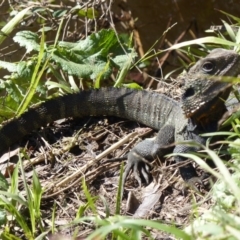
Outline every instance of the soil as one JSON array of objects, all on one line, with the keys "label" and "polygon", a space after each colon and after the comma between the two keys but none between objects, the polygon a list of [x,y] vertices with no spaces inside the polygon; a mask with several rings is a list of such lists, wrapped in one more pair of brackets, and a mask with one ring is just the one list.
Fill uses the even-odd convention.
[{"label": "soil", "polygon": [[[123,156],[129,152],[136,143],[147,137],[152,137],[157,133],[135,122],[114,117],[90,117],[81,119],[63,119],[55,122],[26,137],[20,145],[25,148],[30,160],[23,162],[27,182],[31,185],[34,170],[37,174],[44,192],[41,204],[41,212],[47,228],[51,221],[53,208],[55,204],[55,222],[60,234],[72,235],[74,231],[73,227],[61,229],[61,226],[66,225],[75,219],[80,206],[84,206],[87,202],[86,196],[82,188],[84,179],[91,196],[96,197],[97,213],[102,217],[106,216],[106,204],[111,215],[115,214],[121,162],[105,162],[107,160]],[[199,188],[199,192],[186,187],[178,172],[178,165],[174,163],[172,158],[157,159],[152,163],[153,167],[151,171],[153,178],[151,185],[140,186],[131,174],[124,187],[123,199],[121,205],[121,215],[125,215],[158,220],[162,223],[171,224],[173,223],[180,228],[187,226],[193,218],[193,201],[202,210],[211,207],[211,200],[204,198],[207,192],[206,188]],[[146,203],[151,195],[157,192],[154,202],[148,212],[141,209],[136,213],[137,209],[142,201]],[[84,237],[92,232],[92,226],[82,224],[77,226],[79,236]],[[169,237],[166,233],[152,232],[156,239],[163,239],[160,237]],[[121,140],[137,131],[137,136],[129,138],[127,142],[120,144]],[[105,156],[101,157],[104,152],[113,147],[115,143],[120,143]],[[22,175],[19,180],[20,189],[24,192]],[[14,168],[15,163],[6,166],[6,172]],[[93,214],[89,208],[84,214],[89,216]]]},{"label": "soil", "polygon": [[[26,182],[31,185],[34,172],[38,175],[41,185],[44,190],[41,207],[44,228],[51,228],[52,214],[55,207],[55,223],[60,235],[67,235],[72,236],[77,229],[79,239],[83,239],[93,231],[94,226],[87,224],[81,224],[69,227],[64,227],[75,219],[76,215],[80,213],[87,203],[86,194],[83,189],[85,180],[89,193],[96,199],[97,214],[102,217],[106,217],[108,208],[111,216],[115,214],[121,162],[105,162],[108,160],[126,155],[136,143],[147,137],[152,137],[157,133],[136,122],[114,117],[90,117],[82,119],[61,119],[27,136],[17,146],[25,147],[28,159],[23,158]],[[151,174],[153,178],[149,186],[145,185],[140,186],[131,174],[124,187],[124,191],[120,214],[158,220],[162,223],[173,224],[182,229],[189,224],[194,216],[193,207],[200,214],[211,206],[211,199],[205,197],[208,190],[208,181],[203,186],[197,186],[198,192],[186,187],[178,172],[178,166],[171,157],[165,159],[157,159],[152,163],[153,167]],[[113,13],[114,22],[108,22],[108,18],[103,17],[99,29],[116,25],[116,30],[124,28],[123,32],[133,33],[134,44],[141,58],[164,31],[176,21],[180,22],[182,27],[177,27],[177,31],[171,31],[171,35],[163,36],[157,45],[156,49],[166,49],[172,44],[203,35],[206,25],[198,27],[199,20],[207,20],[209,26],[214,22],[203,15],[213,16],[212,12],[215,7],[221,7],[220,2],[239,12],[239,8],[234,7],[236,1],[230,4],[225,1],[204,1],[209,7],[198,6],[199,1],[190,1],[199,14],[192,22],[192,16],[182,17],[181,13],[195,13],[189,9],[189,1],[171,1],[171,13],[177,20],[168,15],[164,17],[160,11],[168,12],[169,6],[165,6],[166,11],[162,8],[166,1],[161,1],[161,5],[155,1],[116,1],[129,3],[128,8],[118,5],[113,6],[119,10]],[[178,100],[181,93],[181,82],[173,79],[165,81],[159,78],[179,66],[179,62],[185,62],[190,63],[192,59],[187,58],[180,52],[165,52],[157,60],[153,60],[147,67],[140,72],[135,69],[129,73],[129,79],[134,80],[139,83],[145,88],[157,89],[157,91]],[[15,51],[12,47],[9,55],[10,50],[3,47],[0,53],[3,60],[10,58],[14,61],[21,60],[26,51],[17,47]],[[74,42],[85,37],[85,23],[81,27],[67,32],[65,40]],[[17,160],[17,152],[13,150],[10,164],[1,164],[1,172],[5,172],[5,176],[15,168]],[[141,202],[145,203],[150,195],[154,195],[152,207],[146,212],[140,206],[141,212],[136,212]],[[15,31],[33,28],[39,30],[39,24],[36,20],[21,27]],[[167,234],[160,232],[152,232],[153,239],[174,239]],[[21,193],[25,195],[23,176],[19,176],[19,185]],[[144,5],[141,9],[134,5],[144,3],[154,7],[154,11]],[[84,211],[84,215],[92,216],[93,212],[88,208]],[[11,38],[16,33],[12,33],[10,40],[3,43],[11,47]],[[4,6],[6,12],[9,7],[6,0]],[[217,24],[222,24],[217,14]],[[159,24],[163,16],[165,24]],[[103,15],[108,16],[108,7]],[[200,175],[203,171],[196,166]],[[4,76],[6,72],[1,72],[0,76]],[[57,32],[53,32],[53,40]],[[181,2],[187,5],[182,7]],[[140,16],[139,21],[134,21]],[[8,20],[5,14],[4,20]],[[156,26],[162,26],[159,30]],[[56,235],[53,239],[59,239]],[[127,140],[121,141],[128,136]],[[156,4],[160,9],[155,8]]]}]

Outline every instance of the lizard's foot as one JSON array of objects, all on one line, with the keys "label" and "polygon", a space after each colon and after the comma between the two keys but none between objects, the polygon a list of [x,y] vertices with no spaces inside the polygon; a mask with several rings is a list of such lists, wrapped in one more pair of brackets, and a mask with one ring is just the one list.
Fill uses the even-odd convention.
[{"label": "lizard's foot", "polygon": [[201,177],[194,177],[192,178],[185,181],[185,182],[187,186],[188,187],[193,190],[197,192],[199,192],[199,188],[198,190],[197,185],[199,186],[203,186],[203,183]]},{"label": "lizard's foot", "polygon": [[179,168],[180,173],[187,186],[196,191],[199,191],[197,187],[196,186],[198,185],[203,186],[202,178],[198,176],[196,171],[192,164],[186,164],[188,165]]},{"label": "lizard's foot", "polygon": [[141,186],[143,181],[149,184],[150,180],[150,173],[151,165],[148,160],[147,160],[135,152],[133,151],[131,151],[128,156],[128,160],[123,176],[123,185],[124,185],[129,174],[132,169],[132,173],[133,172],[135,178],[138,182],[139,186]]}]

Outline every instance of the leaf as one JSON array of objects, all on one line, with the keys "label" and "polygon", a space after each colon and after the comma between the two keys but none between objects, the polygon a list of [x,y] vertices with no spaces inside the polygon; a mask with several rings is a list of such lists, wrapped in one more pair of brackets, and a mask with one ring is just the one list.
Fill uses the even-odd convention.
[{"label": "leaf", "polygon": [[12,106],[12,104],[10,104],[11,100],[10,99],[14,100],[17,105],[23,96],[20,89],[18,87],[12,80],[9,80],[5,81],[1,80],[1,88],[7,91],[8,94],[7,98],[4,99],[5,104],[3,104],[4,106],[7,102],[8,107]]},{"label": "leaf", "polygon": [[139,84],[135,83],[130,83],[126,84],[123,84],[124,87],[134,89],[142,90],[143,89]]},{"label": "leaf", "polygon": [[[20,79],[18,80],[23,79],[25,83],[30,80],[33,73],[34,68],[35,64],[33,61],[27,61],[29,62],[23,61],[22,61],[18,63],[17,67],[17,71],[16,71],[18,75],[18,77],[16,78]],[[18,83],[20,83],[19,81]]]},{"label": "leaf", "polygon": [[6,215],[6,213],[4,209],[0,208],[0,226],[3,226],[1,225],[6,224],[7,220]]},{"label": "leaf", "polygon": [[88,8],[86,9],[81,9],[78,11],[78,15],[81,16],[86,17],[90,19],[94,19],[98,17],[99,15],[99,13],[96,9],[92,8]]},{"label": "leaf", "polygon": [[[136,52],[131,48],[127,47],[123,49],[124,44],[120,45],[114,31],[105,29],[93,34],[92,34],[84,40],[82,40],[76,43],[63,42],[59,42],[57,50],[52,56],[53,60],[59,64],[62,69],[72,75],[87,79],[89,78],[93,80],[97,78],[99,83],[99,76],[101,76],[101,79],[107,78],[111,74],[112,68],[113,63],[115,68],[116,66],[121,69],[126,66],[125,65],[127,61],[128,63],[131,56],[130,64],[132,64],[132,60],[137,56]],[[109,59],[109,55],[112,55],[111,60],[111,64],[108,63]]]},{"label": "leaf", "polygon": [[237,17],[228,13],[221,10],[218,10],[218,11],[231,18],[238,23],[240,23],[240,18]]},{"label": "leaf", "polygon": [[31,81],[27,91],[24,95],[24,97],[21,102],[17,110],[17,115],[19,115],[23,113],[29,105],[34,96],[36,92],[36,89],[39,83],[41,76],[42,76],[48,62],[48,58],[44,63],[40,71],[40,67],[44,56],[44,36],[45,38],[44,32],[42,32],[40,48],[38,56],[38,60],[36,65],[35,65],[33,73],[31,77]]},{"label": "leaf", "polygon": [[[54,54],[53,57],[55,61],[59,64],[62,69],[68,73],[68,74],[77,76],[81,78],[88,78],[95,79],[97,75],[101,73],[105,66],[105,62],[101,62],[93,64],[80,64],[68,61],[61,57]],[[103,75],[104,77],[105,78],[111,74],[111,72],[109,68]]]},{"label": "leaf", "polygon": [[13,40],[19,44],[21,46],[26,48],[27,52],[28,53],[32,51],[33,50],[39,51],[40,49],[39,42],[38,44],[39,38],[37,34],[30,31],[20,31],[22,32],[18,32],[14,37]]},{"label": "leaf", "polygon": [[61,10],[57,10],[53,12],[53,17],[55,18],[59,18],[63,16],[67,13],[67,10],[65,10],[59,9]]},{"label": "leaf", "polygon": [[17,68],[18,64],[14,63],[7,62],[3,61],[0,60],[0,68],[2,68],[6,69],[10,72],[16,72],[17,70]]},{"label": "leaf", "polygon": [[53,28],[48,26],[44,26],[44,27],[39,29],[38,32],[42,32],[42,31],[46,32],[54,30],[53,29]]},{"label": "leaf", "polygon": [[[133,62],[133,60],[137,57],[137,53],[132,49],[133,51],[134,52],[130,54],[118,55],[117,56],[112,58],[112,62],[113,60],[115,64],[119,66],[119,68],[123,68],[127,61]],[[130,48],[129,50],[131,50]],[[132,59],[129,59],[130,58]]]},{"label": "leaf", "polygon": [[[42,37],[41,46],[38,34],[27,31],[18,32],[13,40],[27,49],[27,52],[36,51],[41,54],[31,56],[27,60],[16,63],[9,63],[4,61],[0,61],[0,67],[7,69],[12,75],[7,76],[5,81],[0,80],[0,94],[7,92],[7,96],[0,98],[0,103],[2,106],[0,110],[0,122],[4,117],[8,118],[14,116],[28,90],[29,86],[33,79],[37,79],[37,84],[31,85],[34,93],[30,99],[31,103],[27,102],[23,109],[29,104],[36,103],[45,98],[50,96],[57,95],[67,92],[77,91],[78,87],[78,79],[74,79],[75,75],[89,84],[90,80],[95,81],[89,85],[99,87],[101,82],[109,77],[113,69],[117,70],[122,74],[121,85],[125,79],[125,73],[132,67],[134,60],[137,55],[134,49],[129,47],[128,39],[125,37],[117,36],[113,30],[106,30],[104,29],[87,37],[87,38],[76,43],[64,42],[47,46]],[[41,76],[46,73],[53,74],[57,79],[56,83],[46,84],[46,81],[42,81]],[[54,91],[47,91],[54,88]],[[57,73],[61,71],[58,77]]]},{"label": "leaf", "polygon": [[7,181],[1,172],[0,173],[0,190],[5,191],[3,190],[7,191],[9,186],[9,185]]},{"label": "leaf", "polygon": [[232,28],[227,22],[223,21],[222,21],[225,27],[228,34],[233,42],[236,42],[236,37],[234,32]]},{"label": "leaf", "polygon": [[58,83],[51,81],[49,81],[45,84],[50,87],[47,88],[50,90],[56,88],[62,89],[63,90],[67,93],[73,93],[73,91],[69,88],[70,87],[63,84]]},{"label": "leaf", "polygon": [[104,29],[100,31],[92,34],[85,39],[80,41],[76,43],[63,42],[59,42],[59,46],[65,48],[67,48],[72,51],[81,53],[81,54],[89,57],[90,55],[98,53],[101,53],[102,56],[106,56],[110,53],[111,47],[112,49],[116,45],[117,41],[118,41],[114,31],[110,30],[106,30]]}]

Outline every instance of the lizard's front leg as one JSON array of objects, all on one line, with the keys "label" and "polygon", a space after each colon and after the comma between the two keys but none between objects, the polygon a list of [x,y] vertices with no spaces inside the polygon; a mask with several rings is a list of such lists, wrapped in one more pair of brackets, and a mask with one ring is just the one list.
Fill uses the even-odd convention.
[{"label": "lizard's front leg", "polygon": [[138,182],[140,186],[143,179],[146,183],[150,183],[150,175],[149,173],[151,166],[150,162],[154,160],[157,157],[161,157],[170,152],[171,150],[170,146],[174,141],[174,136],[175,128],[170,125],[165,125],[158,133],[156,137],[147,139],[139,143],[132,149],[128,155],[128,159],[126,167],[124,172],[123,179],[123,184],[124,184],[131,170],[132,170],[135,178]]},{"label": "lizard's front leg", "polygon": [[[179,170],[180,174],[184,181],[188,182],[189,181],[194,178],[198,177],[198,176],[195,169],[192,165],[193,164],[189,163],[182,167],[179,167]],[[174,149],[174,153],[187,153],[195,151],[197,150],[193,148],[186,145],[177,145]],[[187,159],[181,156],[175,156],[174,159],[176,163],[182,162],[186,160],[188,160]],[[186,143],[187,145],[187,142]]]},{"label": "lizard's front leg", "polygon": [[[179,170],[180,174],[184,181],[188,183],[189,185],[194,186],[195,183],[202,183],[201,180],[202,178],[198,176],[198,175],[195,169],[191,163],[190,163],[178,168],[180,169]],[[186,143],[185,145],[181,144],[176,145],[173,152],[178,154],[179,153],[186,153],[195,152],[199,150],[200,149],[198,146],[194,147],[187,145],[188,142],[191,141],[191,142],[194,141],[198,144],[203,144],[205,143],[205,139],[201,137],[197,134],[195,133],[191,133],[191,137],[187,138],[190,140],[186,140],[184,142]],[[175,162],[182,162],[186,160],[188,160],[187,159],[181,156],[175,156],[174,158]]]}]

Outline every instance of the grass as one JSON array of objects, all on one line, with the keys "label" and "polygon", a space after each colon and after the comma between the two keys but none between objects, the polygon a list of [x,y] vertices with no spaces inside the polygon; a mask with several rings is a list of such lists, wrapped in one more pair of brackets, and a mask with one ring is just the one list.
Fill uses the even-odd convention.
[{"label": "grass", "polygon": [[[1,120],[19,115],[31,105],[62,94],[79,91],[81,83],[86,88],[94,87],[98,88],[106,84],[105,80],[111,75],[115,75],[115,80],[111,84],[118,87],[122,85],[137,88],[141,87],[125,81],[128,73],[131,69],[163,52],[154,53],[150,49],[140,62],[136,60],[136,53],[131,44],[131,37],[126,40],[120,36],[116,36],[114,31],[103,30],[94,33],[87,38],[74,44],[62,41],[59,45],[60,31],[65,28],[64,18],[60,18],[61,23],[53,45],[46,42],[44,28],[41,29],[40,44],[37,40],[39,36],[35,33],[18,33],[15,41],[22,44],[28,53],[32,49],[34,53],[28,55],[20,61],[15,63],[1,61],[0,66],[9,71],[9,75],[1,83],[1,91],[8,94],[8,98],[1,98]],[[115,214],[111,216],[108,204],[104,198],[100,199],[105,205],[104,217],[100,216],[97,207],[98,197],[91,195],[87,183],[83,180],[81,185],[86,199],[85,203],[77,207],[75,219],[59,229],[76,228],[75,236],[79,234],[78,229],[79,225],[91,226],[92,231],[85,239],[102,239],[106,238],[119,239],[153,239],[152,234],[154,230],[167,233],[179,239],[239,239],[240,230],[239,225],[240,185],[239,181],[240,171],[239,164],[240,158],[239,143],[239,112],[231,120],[233,132],[228,132],[228,139],[221,143],[228,146],[228,154],[232,160],[230,164],[226,164],[215,152],[203,145],[205,155],[212,159],[217,167],[217,171],[210,168],[199,156],[188,154],[183,156],[192,159],[218,179],[217,183],[213,186],[210,193],[214,204],[204,215],[198,216],[186,230],[180,229],[172,224],[164,224],[157,221],[132,218],[120,215],[121,198],[122,188],[119,187],[116,199]],[[43,223],[44,219],[41,210],[42,197],[44,193],[44,189],[41,185],[37,172],[33,170],[32,182],[28,183],[22,163],[22,156],[26,157],[25,153],[20,153],[20,160],[12,172],[9,185],[2,174],[0,178],[0,222],[2,239],[28,239],[45,239],[48,234],[55,234],[60,230],[55,226],[57,202],[52,205],[51,228],[46,228]],[[220,33],[216,36],[201,38],[177,44],[163,51],[167,51],[177,49],[195,58],[195,45],[201,46],[201,55],[204,50],[209,50],[216,47],[232,48],[239,52],[240,31],[234,32],[229,24],[223,22],[230,37],[228,39]],[[0,44],[6,39],[5,35],[9,35],[26,16],[26,13],[32,8],[28,8],[21,11],[0,30],[4,33],[0,37]],[[81,59],[81,55],[75,47],[88,46],[84,60]],[[23,190],[19,191],[19,175],[23,181]],[[95,63],[100,68],[92,71],[93,67],[92,62],[97,59]],[[15,234],[13,230],[16,225],[22,230]],[[240,25],[240,19],[230,16],[235,21]],[[85,75],[80,75],[78,67],[82,69]],[[104,53],[100,50],[105,47],[109,50]],[[99,49],[98,44],[106,43]],[[121,186],[122,177],[118,185]],[[48,81],[42,81],[45,77]],[[63,67],[67,63],[67,67]]]}]

